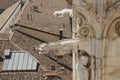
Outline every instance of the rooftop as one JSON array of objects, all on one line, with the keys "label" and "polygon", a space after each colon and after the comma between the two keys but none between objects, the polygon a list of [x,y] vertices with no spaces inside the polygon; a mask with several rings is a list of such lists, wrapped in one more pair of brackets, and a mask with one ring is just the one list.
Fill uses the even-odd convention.
[{"label": "rooftop", "polygon": [[[14,32],[9,34],[7,33],[0,33],[0,58],[2,58],[3,60],[0,59],[0,71],[2,70],[3,63],[4,57],[4,52],[7,48],[8,49],[14,52],[25,51],[26,51],[35,58],[39,61],[40,65],[37,71],[29,72],[21,72],[23,71],[16,72],[0,72],[0,77],[1,79],[10,80],[28,80],[33,79],[38,80],[42,80],[43,76],[44,75],[46,71],[50,70],[53,65],[55,66],[57,73],[58,71],[58,76],[59,76],[64,80],[71,80],[72,78],[72,58],[70,55],[66,55],[61,58],[63,59],[57,59],[55,53],[57,53],[58,52],[54,51],[48,54],[42,55],[40,55],[38,51],[35,50],[35,48],[39,46],[42,42],[20,32],[16,30],[14,30]],[[58,10],[62,10],[63,8],[67,8],[68,6],[67,2],[64,0],[29,0],[20,18],[16,24],[22,25],[27,27],[50,33],[59,35],[59,29],[64,29],[64,36],[66,37],[70,37],[71,35],[71,31],[69,21],[69,16],[64,17],[62,18],[58,18],[53,16],[54,11]],[[60,67],[64,67],[65,69],[65,71],[60,70]],[[7,2],[8,4],[10,0],[1,0],[0,1],[1,4],[1,1],[9,1]],[[11,0],[12,1],[17,2],[17,0]],[[7,8],[9,7],[5,7],[5,9]],[[6,5],[5,3],[4,5]]]},{"label": "rooftop", "polygon": [[62,18],[54,17],[53,13],[55,12],[53,11],[63,10],[61,9],[67,8],[68,3],[64,0],[56,0],[58,1],[54,0],[31,0],[33,1],[29,1],[24,10],[20,18],[17,23],[17,24],[26,26],[31,28],[40,30],[51,33],[56,34],[58,35],[59,33],[59,29],[64,29],[64,36],[67,37],[71,37],[71,31],[70,27],[71,29],[70,25],[69,16],[63,17]]},{"label": "rooftop", "polygon": [[[16,30],[12,38],[10,39],[12,40],[3,41],[3,40],[1,41],[0,39],[0,56],[3,57],[4,57],[4,50],[6,49],[10,49],[12,51],[19,51],[23,50],[27,51],[39,61],[40,65],[38,69],[38,71],[34,72],[26,72],[28,73],[24,72],[4,72],[0,73],[0,77],[2,77],[2,79],[8,79],[9,77],[9,80],[12,80],[16,78],[17,79],[23,79],[27,80],[35,78],[37,78],[37,80],[42,78],[42,77],[45,73],[46,70],[50,70],[52,65],[55,65],[55,67],[58,73],[59,73],[58,75],[64,79],[69,80],[72,78],[72,57],[68,55],[67,55],[63,57],[63,61],[61,64],[56,58],[55,53],[52,52],[51,54],[41,55],[38,53],[39,52],[35,50],[35,47],[39,45],[41,42],[24,34],[17,31]],[[60,69],[61,65],[63,67],[65,67],[65,71],[61,71]],[[0,61],[0,67],[2,66],[3,62],[4,61]],[[14,75],[15,77],[12,76]]]},{"label": "rooftop", "polygon": [[0,40],[9,40],[9,38],[10,34],[8,33],[0,33]]},{"label": "rooftop", "polygon": [[0,9],[6,9],[18,1],[20,0],[0,0]]}]

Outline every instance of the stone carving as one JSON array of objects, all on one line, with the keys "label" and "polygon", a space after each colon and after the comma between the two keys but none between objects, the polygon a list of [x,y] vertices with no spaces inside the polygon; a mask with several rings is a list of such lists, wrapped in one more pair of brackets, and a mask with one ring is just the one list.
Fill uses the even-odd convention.
[{"label": "stone carving", "polygon": [[91,56],[85,51],[79,49],[79,40],[75,39],[65,39],[63,40],[58,41],[54,42],[46,43],[41,44],[39,48],[36,49],[38,49],[40,54],[43,54],[48,53],[53,50],[55,50],[59,51],[58,53],[62,55],[69,54],[73,52],[76,52],[77,53],[76,58],[77,58],[75,63],[76,67],[77,80],[92,80],[91,78],[91,74],[92,72],[90,71],[94,71],[93,67],[94,68],[93,62],[94,63],[92,60]]},{"label": "stone carving", "polygon": [[77,16],[77,23],[79,27],[83,25],[85,21],[85,18],[82,14],[78,13]]},{"label": "stone carving", "polygon": [[80,16],[77,18],[77,22],[79,27],[82,26],[83,22],[83,20]]},{"label": "stone carving", "polygon": [[108,27],[107,36],[110,38],[116,38],[120,37],[120,18],[116,18],[114,19],[113,19],[111,23]]},{"label": "stone carving", "polygon": [[90,10],[90,7],[85,0],[78,0],[77,2],[76,0],[76,5],[78,5],[85,9],[86,10]]},{"label": "stone carving", "polygon": [[79,42],[79,40],[71,39],[62,39],[64,40],[56,41],[57,42],[44,43],[39,46],[40,47],[35,49],[38,49],[40,54],[43,54],[48,53],[53,50],[57,50],[60,54],[64,55],[65,54],[69,54],[78,50]]},{"label": "stone carving", "polygon": [[95,70],[94,72],[95,68],[95,58],[96,60],[95,56],[92,56],[85,51],[83,50],[78,50],[78,57],[77,55],[78,59],[78,60],[76,64],[78,65],[76,65],[77,73],[77,80],[94,80]]},{"label": "stone carving", "polygon": [[86,19],[82,14],[78,13],[77,16],[78,16],[77,19],[77,25],[79,29],[78,30],[78,37],[87,37],[89,35],[90,29],[88,24],[87,26],[85,22],[86,20]]},{"label": "stone carving", "polygon": [[118,23],[117,23],[115,27],[116,32],[120,37],[120,22]]},{"label": "stone carving", "polygon": [[87,68],[80,63],[77,63],[76,70],[77,68],[77,80],[88,80],[88,72]]},{"label": "stone carving", "polygon": [[90,76],[89,72],[90,62],[90,57],[88,53],[82,50],[78,51],[78,62],[76,67],[77,71],[77,80],[90,80],[89,76]]},{"label": "stone carving", "polygon": [[78,36],[79,38],[84,37],[93,37],[94,35],[94,33],[92,29],[89,25],[84,25],[80,26],[80,28],[78,30]]},{"label": "stone carving", "polygon": [[120,1],[119,0],[115,0],[117,1],[113,1],[112,3],[107,2],[106,5],[106,12],[110,12],[112,8],[113,9],[116,9],[120,7]]},{"label": "stone carving", "polygon": [[77,26],[78,30],[77,31],[77,35],[79,38],[84,37],[93,37],[94,33],[93,29],[92,28],[87,22],[87,18],[82,14],[78,12],[77,15],[77,20],[76,18],[77,22]]},{"label": "stone carving", "polygon": [[79,34],[84,37],[88,37],[87,36],[89,33],[89,29],[86,27],[81,27],[83,28],[79,29]]},{"label": "stone carving", "polygon": [[63,17],[67,15],[71,17],[72,17],[72,9],[65,9],[67,8],[63,9],[59,11],[56,11],[52,14],[56,17]]},{"label": "stone carving", "polygon": [[115,3],[117,4],[114,4],[114,8],[117,9],[119,9],[120,7],[120,1],[119,0]]},{"label": "stone carving", "polygon": [[[119,12],[120,6],[120,1],[119,0],[117,1],[113,4],[111,4],[111,6],[106,6],[105,11],[106,15],[105,13],[106,18],[112,17],[111,16],[114,12],[118,10]],[[107,3],[105,4],[107,5]]]}]

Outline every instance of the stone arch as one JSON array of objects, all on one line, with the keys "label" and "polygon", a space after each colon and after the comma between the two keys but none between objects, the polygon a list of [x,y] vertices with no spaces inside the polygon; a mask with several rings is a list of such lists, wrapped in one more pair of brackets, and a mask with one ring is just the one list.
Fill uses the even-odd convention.
[{"label": "stone arch", "polygon": [[120,16],[120,1],[119,1],[117,2],[111,6],[109,11],[106,13],[106,18],[104,22],[104,26],[103,24],[104,27],[102,33],[102,37],[104,38],[109,36],[107,35],[110,28],[113,22],[114,24],[116,22],[116,18],[117,20]]},{"label": "stone arch", "polygon": [[[120,14],[119,16],[120,12],[120,11],[116,11],[112,16],[111,14],[112,17],[106,20],[106,25],[104,27],[103,34],[102,32],[102,37],[110,37],[108,38],[114,37],[114,38],[119,36],[115,29],[115,27],[116,27],[119,22],[120,24]],[[115,34],[110,34],[110,33],[114,33]],[[109,22],[108,23],[108,21],[109,21]],[[111,31],[113,32],[110,32]]]},{"label": "stone arch", "polygon": [[108,29],[107,33],[107,37],[112,38],[116,38],[120,36],[120,17],[119,17],[115,19],[114,19],[112,23],[111,23],[109,28]]},{"label": "stone arch", "polygon": [[92,36],[88,36],[90,37],[92,37],[99,38],[100,36],[100,27],[99,23],[96,19],[95,16],[92,15],[88,12],[90,11],[87,11],[81,8],[78,8],[77,10],[79,14],[83,16],[84,20],[85,20],[83,25],[81,25],[81,27],[85,26],[89,26],[90,31],[92,32]]},{"label": "stone arch", "polygon": [[80,26],[78,30],[78,37],[81,38],[85,37],[90,38],[96,37],[95,36],[95,32],[91,26],[87,24]]},{"label": "stone arch", "polygon": [[117,9],[120,5],[119,6],[120,2],[119,0],[114,0],[111,2],[108,0],[106,4],[107,4],[106,11],[106,13],[108,13],[112,11],[111,9],[113,9],[111,8]]}]

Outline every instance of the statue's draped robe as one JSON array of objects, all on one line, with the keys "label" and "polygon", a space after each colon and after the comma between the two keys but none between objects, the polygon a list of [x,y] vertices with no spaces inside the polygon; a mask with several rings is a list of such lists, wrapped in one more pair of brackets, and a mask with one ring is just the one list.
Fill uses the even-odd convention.
[{"label": "statue's draped robe", "polygon": [[88,69],[86,67],[79,63],[78,62],[76,67],[77,73],[77,80],[88,80]]}]

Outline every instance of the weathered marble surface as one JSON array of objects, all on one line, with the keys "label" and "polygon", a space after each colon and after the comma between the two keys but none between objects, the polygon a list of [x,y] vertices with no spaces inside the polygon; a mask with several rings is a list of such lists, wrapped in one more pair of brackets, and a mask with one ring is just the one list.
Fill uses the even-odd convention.
[{"label": "weathered marble surface", "polygon": [[[84,50],[94,57],[95,59],[95,63],[94,63],[90,80],[120,80],[120,42],[120,0],[73,0],[73,34],[74,38],[76,38],[80,40],[80,49]],[[73,79],[76,80],[77,80],[76,77],[78,76],[73,75]]]}]

